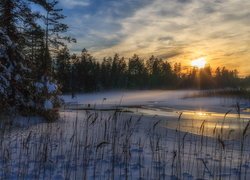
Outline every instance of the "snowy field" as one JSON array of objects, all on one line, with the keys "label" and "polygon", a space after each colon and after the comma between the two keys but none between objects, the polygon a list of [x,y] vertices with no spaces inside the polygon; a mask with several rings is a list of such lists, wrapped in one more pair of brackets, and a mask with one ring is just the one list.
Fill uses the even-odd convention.
[{"label": "snowy field", "polygon": [[[53,123],[46,123],[38,118],[16,118],[12,124],[3,124],[0,136],[0,179],[135,179],[236,179],[250,179],[250,152],[249,125],[250,115],[248,111],[249,103],[241,99],[209,98],[184,98],[198,92],[194,91],[131,91],[129,92],[112,92],[78,95],[73,99],[68,95],[63,96],[66,105],[60,110],[61,119]],[[237,107],[237,102],[241,108]]]}]

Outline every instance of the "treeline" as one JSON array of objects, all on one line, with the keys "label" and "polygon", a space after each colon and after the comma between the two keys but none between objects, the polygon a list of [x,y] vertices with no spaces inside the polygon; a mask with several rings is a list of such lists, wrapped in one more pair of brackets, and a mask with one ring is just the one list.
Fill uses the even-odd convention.
[{"label": "treeline", "polygon": [[240,79],[237,70],[229,70],[224,67],[218,67],[214,72],[208,64],[205,68],[199,69],[194,67],[184,71],[180,63],[176,63],[172,66],[169,62],[153,56],[147,59],[143,59],[137,55],[135,55],[128,59],[121,57],[117,54],[112,57],[106,57],[101,61],[96,60],[85,48],[80,54],[76,55],[77,54],[70,55],[68,48],[62,48],[55,58],[56,66],[55,76],[61,84],[63,92],[84,92],[105,90],[114,89],[188,89],[202,89],[223,88],[227,87],[236,88],[248,84],[246,79]]}]

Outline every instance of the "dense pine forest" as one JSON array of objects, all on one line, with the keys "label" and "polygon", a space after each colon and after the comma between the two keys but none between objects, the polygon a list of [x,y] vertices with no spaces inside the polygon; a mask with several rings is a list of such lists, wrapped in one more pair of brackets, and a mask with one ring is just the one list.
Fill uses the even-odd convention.
[{"label": "dense pine forest", "polygon": [[55,57],[56,67],[54,73],[56,78],[61,85],[63,92],[85,92],[116,89],[203,89],[226,88],[232,88],[247,87],[249,83],[249,78],[239,78],[237,70],[230,70],[225,67],[219,67],[213,70],[208,64],[204,68],[190,67],[182,67],[181,63],[171,63],[167,60],[164,60],[155,56],[145,59],[140,57],[136,54],[130,58],[120,57],[117,53],[112,57],[106,57],[101,60],[99,60],[94,57],[84,48],[80,54],[73,54],[72,56],[67,48],[62,48]]}]

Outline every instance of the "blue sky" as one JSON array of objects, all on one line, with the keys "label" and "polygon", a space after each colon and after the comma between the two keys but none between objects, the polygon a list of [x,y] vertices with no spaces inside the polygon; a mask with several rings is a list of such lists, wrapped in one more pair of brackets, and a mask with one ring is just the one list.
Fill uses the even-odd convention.
[{"label": "blue sky", "polygon": [[125,38],[126,34],[122,32],[122,21],[127,18],[131,17],[137,10],[145,6],[150,4],[151,0],[124,0],[120,1],[112,0],[61,0],[60,2],[64,10],[64,12],[68,17],[66,21],[70,28],[69,30],[70,34],[78,39],[78,45],[73,46],[72,50],[78,52],[76,51],[81,51],[83,47],[93,51],[97,51],[103,49],[119,44],[123,38]]},{"label": "blue sky", "polygon": [[153,54],[173,62],[181,62],[185,65],[189,65],[191,60],[202,57],[206,58],[209,64],[213,66],[226,66],[240,69],[243,75],[250,72],[250,63],[245,63],[250,61],[250,0],[59,0],[61,6],[64,10],[64,12],[67,17],[66,21],[70,28],[68,33],[77,39],[78,43],[69,45],[72,52],[80,52],[83,48],[87,48],[90,52],[98,58],[106,56],[112,56],[115,52],[127,57],[136,53],[145,58]]}]

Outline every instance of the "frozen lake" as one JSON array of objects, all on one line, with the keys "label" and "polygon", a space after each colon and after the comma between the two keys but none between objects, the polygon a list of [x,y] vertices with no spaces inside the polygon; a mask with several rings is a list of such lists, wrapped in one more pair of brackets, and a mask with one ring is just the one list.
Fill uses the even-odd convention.
[{"label": "frozen lake", "polygon": [[[87,109],[93,107],[99,110],[105,110],[118,108],[139,115],[150,117],[152,117],[164,120],[165,126],[172,129],[179,127],[179,122],[181,122],[180,126],[180,130],[185,131],[183,132],[197,133],[201,125],[205,122],[208,129],[204,135],[210,136],[214,128],[221,128],[222,126],[226,130],[232,129],[236,132],[244,127],[250,118],[248,108],[250,105],[248,101],[243,99],[237,98],[213,97],[206,97],[192,98],[193,95],[199,93],[199,91],[189,90],[180,91],[151,90],[153,91],[144,90],[139,91],[119,91],[98,93],[80,94],[76,95],[73,99],[68,95],[64,95],[63,98],[66,104],[71,103],[71,107],[75,107],[72,109]],[[241,106],[240,115],[236,108],[237,103]],[[181,113],[181,121],[177,121]],[[239,118],[241,119],[241,123],[239,123]]]},{"label": "frozen lake", "polygon": [[73,102],[79,104],[89,104],[98,106],[102,105],[103,106],[146,106],[158,108],[158,107],[173,108],[173,109],[186,110],[212,111],[225,113],[230,109],[234,109],[237,102],[244,108],[250,106],[250,103],[242,99],[236,98],[222,98],[216,97],[194,98],[186,98],[198,93],[200,91],[188,90],[181,91],[181,90],[176,91],[156,90],[149,91],[145,90],[141,90],[139,91],[118,91],[110,92],[94,93],[78,94],[73,98],[69,95],[62,95],[63,100],[67,103]]}]

